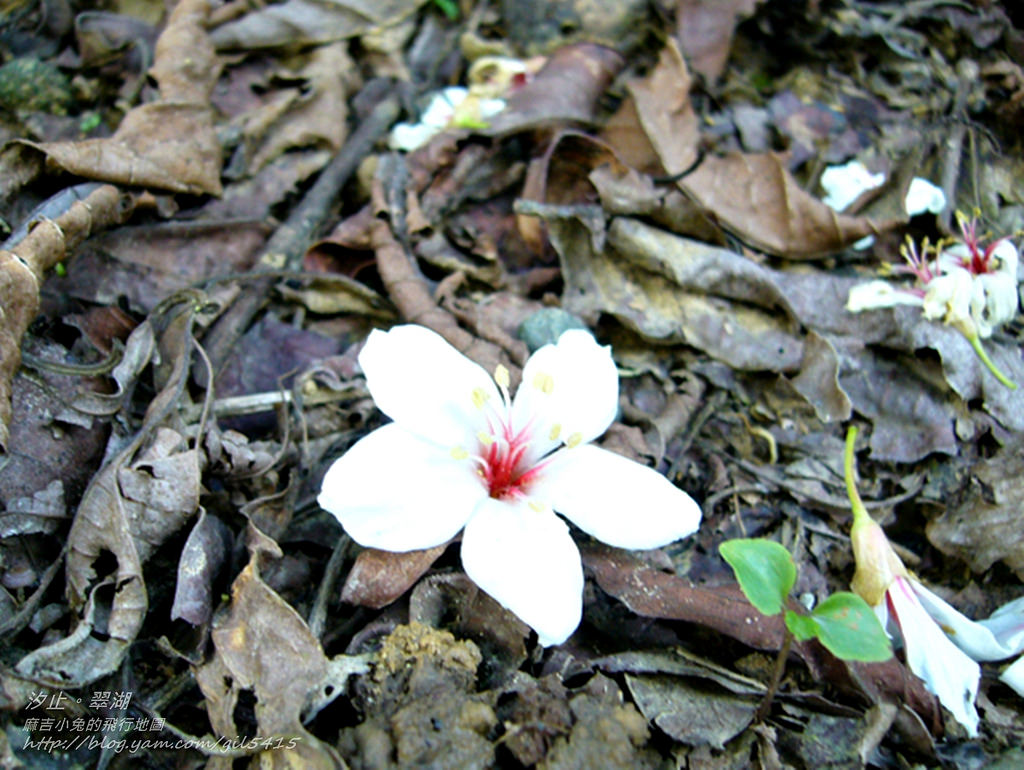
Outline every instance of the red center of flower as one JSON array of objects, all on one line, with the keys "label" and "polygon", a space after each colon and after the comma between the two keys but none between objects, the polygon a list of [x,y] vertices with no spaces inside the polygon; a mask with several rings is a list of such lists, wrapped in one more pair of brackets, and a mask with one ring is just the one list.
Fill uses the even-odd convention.
[{"label": "red center of flower", "polygon": [[509,428],[503,425],[497,435],[487,444],[481,447],[480,456],[483,460],[479,472],[491,498],[498,499],[512,499],[524,495],[529,485],[537,476],[542,468],[542,463],[530,464],[526,457],[530,442],[529,427],[514,435]]}]

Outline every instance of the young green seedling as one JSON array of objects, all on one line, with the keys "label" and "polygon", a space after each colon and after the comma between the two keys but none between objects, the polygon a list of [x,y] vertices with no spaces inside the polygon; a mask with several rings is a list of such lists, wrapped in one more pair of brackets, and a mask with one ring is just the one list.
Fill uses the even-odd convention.
[{"label": "young green seedling", "polygon": [[720,554],[732,568],[744,594],[754,607],[764,615],[783,615],[786,632],[775,666],[768,692],[757,713],[759,721],[766,716],[784,669],[792,641],[806,641],[816,637],[833,655],[842,659],[869,662],[884,661],[893,655],[891,645],[874,612],[862,598],[851,592],[840,591],[829,596],[808,614],[799,613],[787,607],[789,595],[796,581],[797,569],[790,553],[780,544],[763,538],[728,540],[719,546]]}]

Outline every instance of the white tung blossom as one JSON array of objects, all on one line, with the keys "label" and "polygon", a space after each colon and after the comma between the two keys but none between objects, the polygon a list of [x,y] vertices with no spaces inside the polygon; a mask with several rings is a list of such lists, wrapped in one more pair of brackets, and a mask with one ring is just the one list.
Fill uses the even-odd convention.
[{"label": "white tung blossom", "polygon": [[641,549],[658,547],[696,531],[702,514],[695,502],[660,473],[589,443],[605,432],[617,413],[618,375],[608,347],[599,346],[587,331],[567,330],[556,343],[539,348],[527,361],[515,399],[509,397],[509,372],[500,366],[493,377],[427,328],[409,325],[372,333],[358,359],[377,407],[393,420],[356,443],[328,469],[318,500],[360,545],[397,552],[429,548],[449,541],[462,530],[461,556],[464,568],[473,581],[535,630],[542,645],[561,644],[581,621],[583,578],[579,552],[558,512],[595,538],[617,547]]}]

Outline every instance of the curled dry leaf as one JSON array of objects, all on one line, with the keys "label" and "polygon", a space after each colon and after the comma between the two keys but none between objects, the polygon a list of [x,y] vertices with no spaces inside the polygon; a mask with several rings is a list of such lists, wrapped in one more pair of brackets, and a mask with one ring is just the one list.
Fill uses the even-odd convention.
[{"label": "curled dry leaf", "polygon": [[[210,661],[192,670],[204,695],[211,726],[221,736],[227,738],[252,737],[252,733],[236,723],[235,713],[241,693],[248,690],[255,698],[255,716],[260,737],[282,737],[284,746],[260,753],[259,766],[280,769],[299,767],[328,770],[339,767],[342,761],[333,748],[314,737],[303,728],[301,720],[302,710],[329,676],[329,663],[319,643],[298,613],[263,581],[260,575],[260,561],[281,556],[281,551],[275,542],[251,526],[249,532],[250,561],[232,584],[230,610],[226,617],[215,622],[211,635],[215,651]],[[298,739],[292,746],[286,742],[291,736]]]},{"label": "curled dry leaf", "polygon": [[[20,673],[48,678],[70,686],[81,687],[116,670],[141,627],[148,603],[142,568],[155,549],[197,511],[205,454],[165,423],[170,412],[178,406],[187,380],[192,349],[193,296],[187,294],[182,303],[169,303],[167,320],[160,338],[160,356],[167,370],[157,370],[157,382],[163,386],[153,400],[140,430],[93,477],[80,502],[68,536],[66,575],[69,604],[75,611],[101,603],[104,627],[93,627],[96,612],[86,613],[69,637],[40,648],[18,663]],[[97,572],[107,555],[117,563],[107,575]],[[97,589],[112,584],[112,596]],[[122,440],[115,436],[111,441],[120,448]],[[142,325],[154,323],[154,319],[147,319]]]},{"label": "curled dry leaf", "polygon": [[775,153],[753,154],[732,153],[723,157],[706,157],[692,173],[677,182],[681,189],[694,200],[721,226],[762,251],[792,259],[809,259],[835,252],[868,235],[876,235],[897,225],[900,220],[875,221],[869,218],[838,214],[817,198],[803,190],[785,166],[782,157]]},{"label": "curled dry leaf", "polygon": [[252,156],[248,163],[248,174],[252,176],[286,151],[295,148],[313,147],[335,153],[340,149],[347,135],[348,106],[347,101],[347,83],[354,66],[343,44],[337,43],[312,49],[304,66],[299,71],[282,73],[287,82],[299,84],[276,92],[271,100],[245,117],[243,131]]},{"label": "curled dry leaf", "polygon": [[178,565],[175,593],[170,616],[172,620],[182,619],[193,625],[200,625],[209,621],[213,613],[212,593],[215,579],[225,564],[225,559],[230,551],[233,537],[230,530],[220,519],[201,510],[199,517],[183,546]]},{"label": "curled dry leaf", "polygon": [[696,113],[689,97],[692,82],[684,60],[675,43],[670,39],[662,50],[657,64],[645,77],[636,79],[626,84],[629,97],[609,121],[602,133],[603,137],[620,157],[635,168],[644,171],[660,168],[668,175],[676,175],[690,168],[697,159],[700,134]]},{"label": "curled dry leaf", "polygon": [[114,186],[105,185],[94,190],[83,200],[73,201],[67,210],[53,219],[45,219],[26,231],[24,237],[16,243],[8,242],[6,249],[0,251],[0,452],[7,449],[11,411],[11,381],[21,362],[20,350],[22,337],[39,310],[39,291],[45,272],[64,259],[91,234],[126,220],[136,206],[136,199],[123,197]]},{"label": "curled dry leaf", "polygon": [[691,62],[696,72],[702,76],[710,87],[723,72],[730,53],[732,37],[736,24],[753,13],[755,9],[763,0],[680,0],[676,7],[677,36],[680,47]]},{"label": "curled dry leaf", "polygon": [[578,43],[561,48],[552,55],[533,79],[523,87],[507,96],[506,109],[493,118],[484,133],[490,135],[500,135],[542,127],[551,127],[566,123],[593,124],[600,98],[625,62],[614,49],[592,43]]},{"label": "curled dry leaf", "polygon": [[214,131],[209,95],[219,76],[220,66],[204,26],[209,10],[209,0],[182,0],[173,10],[166,28],[157,42],[152,73],[160,88],[161,100],[134,108],[127,113],[112,137],[71,142],[35,143],[19,139],[15,144],[37,150],[66,171],[84,177],[134,186],[154,187],[175,192],[220,195],[221,148]]},{"label": "curled dry leaf", "polygon": [[367,33],[376,28],[393,26],[415,13],[425,0],[292,0],[286,2],[257,7],[240,18],[221,24],[212,33],[213,42],[218,50],[247,50],[278,47],[295,48],[351,38]]},{"label": "curled dry leaf", "polygon": [[396,553],[372,549],[361,550],[349,573],[342,591],[341,601],[377,609],[390,604],[412,587],[433,564],[447,546],[440,545],[433,548],[403,553]]}]

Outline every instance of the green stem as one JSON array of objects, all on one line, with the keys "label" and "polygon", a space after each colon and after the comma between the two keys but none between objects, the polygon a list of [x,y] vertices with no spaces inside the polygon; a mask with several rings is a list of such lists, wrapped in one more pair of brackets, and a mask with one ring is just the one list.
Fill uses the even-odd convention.
[{"label": "green stem", "polygon": [[967,338],[976,354],[982,362],[996,378],[1000,383],[1012,390],[1017,389],[1017,385],[1000,371],[995,364],[990,358],[982,346],[980,340],[979,335],[976,334]]},{"label": "green stem", "polygon": [[846,436],[844,456],[844,476],[848,498],[853,512],[854,526],[858,526],[858,522],[864,522],[871,519],[857,491],[855,480],[855,462],[854,447],[858,430],[857,426],[850,426]]}]

